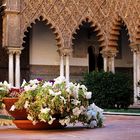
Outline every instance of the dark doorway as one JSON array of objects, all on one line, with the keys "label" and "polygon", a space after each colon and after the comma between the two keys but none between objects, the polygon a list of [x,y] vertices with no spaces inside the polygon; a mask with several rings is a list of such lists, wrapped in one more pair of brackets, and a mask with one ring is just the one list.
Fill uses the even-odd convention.
[{"label": "dark doorway", "polygon": [[89,72],[93,72],[91,71],[95,70],[95,55],[94,50],[92,46],[89,46],[88,49],[88,56],[89,62],[88,60],[89,64]]},{"label": "dark doorway", "polygon": [[103,58],[101,52],[102,48],[99,48],[99,53],[97,57],[97,65],[98,71],[99,71],[103,70]]}]

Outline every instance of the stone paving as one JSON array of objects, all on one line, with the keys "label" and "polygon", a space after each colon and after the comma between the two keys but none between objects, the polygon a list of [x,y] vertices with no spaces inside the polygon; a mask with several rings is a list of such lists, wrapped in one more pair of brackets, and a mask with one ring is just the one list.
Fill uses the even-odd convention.
[{"label": "stone paving", "polygon": [[111,115],[107,115],[106,118],[105,123],[105,127],[101,128],[92,129],[88,129],[84,128],[79,125],[78,125],[74,127],[69,126],[62,130],[39,130],[41,131],[35,130],[37,131],[29,130],[20,130],[18,129],[14,126],[8,126],[0,127],[0,140],[140,140],[140,116],[131,116]]}]

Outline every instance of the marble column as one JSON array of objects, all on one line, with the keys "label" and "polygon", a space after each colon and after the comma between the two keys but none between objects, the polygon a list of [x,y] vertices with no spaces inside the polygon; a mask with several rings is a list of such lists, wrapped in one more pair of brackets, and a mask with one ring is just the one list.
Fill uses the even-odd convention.
[{"label": "marble column", "polygon": [[107,57],[105,57],[103,58],[104,64],[104,71],[107,72],[108,70],[107,66],[108,68],[107,61]]},{"label": "marble column", "polygon": [[138,101],[137,100],[136,95],[137,97],[137,55],[135,51],[133,53],[133,79],[134,93],[134,102]]},{"label": "marble column", "polygon": [[15,85],[16,87],[20,87],[20,55],[21,51],[17,51],[15,57]]},{"label": "marble column", "polygon": [[23,48],[18,47],[20,48],[11,48],[13,47],[9,48],[11,47],[8,48],[9,58],[9,84],[10,82],[12,86],[20,87],[20,57],[21,51]]},{"label": "marble column", "polygon": [[60,76],[64,76],[64,56],[62,54],[60,57]]},{"label": "marble column", "polygon": [[115,73],[115,60],[114,62],[115,56],[113,56],[110,58],[111,64],[110,72],[111,71],[113,73]]},{"label": "marble column", "polygon": [[[137,77],[136,81],[137,79],[136,83],[137,83],[136,85],[138,85],[138,82],[139,80],[140,82],[140,51],[137,51],[137,56],[136,57],[137,61],[136,59],[137,64],[137,68],[136,66],[137,70],[137,74],[136,79]],[[138,86],[137,86],[136,94],[135,97],[136,97],[135,102],[137,102],[137,96],[140,96],[140,87]]]},{"label": "marble column", "polygon": [[69,63],[69,55],[67,55],[66,58],[66,68],[65,70],[66,80],[68,84],[70,79],[69,77],[70,75],[70,71],[69,68],[70,70],[69,66],[70,68]]},{"label": "marble column", "polygon": [[9,82],[13,87],[14,85],[14,52],[10,50],[8,51],[9,55],[9,69],[8,67],[9,71],[8,69],[9,73]]},{"label": "marble column", "polygon": [[[62,47],[64,48],[60,48],[58,51],[60,55],[60,76],[64,76],[64,74],[67,82],[67,84],[68,84],[70,80],[70,58],[72,51],[73,50],[69,47]],[[65,63],[65,70],[64,67],[64,61]]]},{"label": "marble column", "polygon": [[138,51],[137,54],[137,81],[139,81],[140,79],[140,51]]},{"label": "marble column", "polygon": [[107,49],[109,50],[104,50],[101,52],[104,59],[104,70],[105,72],[109,71],[113,73],[115,73],[115,58],[117,51],[118,50],[111,50]]},{"label": "marble column", "polygon": [[138,86],[138,82],[140,79],[140,44],[138,44],[132,43],[131,46],[133,53],[133,79],[134,93],[134,103],[137,103],[138,101],[137,96],[139,96],[140,91],[140,87]]}]

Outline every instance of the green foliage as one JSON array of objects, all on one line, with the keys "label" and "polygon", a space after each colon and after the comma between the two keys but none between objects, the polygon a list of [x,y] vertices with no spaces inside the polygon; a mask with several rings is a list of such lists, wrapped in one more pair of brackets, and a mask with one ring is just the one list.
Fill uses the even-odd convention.
[{"label": "green foliage", "polygon": [[127,75],[122,73],[118,73],[114,74],[110,72],[99,72],[93,71],[95,72],[87,73],[84,76],[84,80],[82,81],[83,85],[84,83],[88,89],[88,90],[93,92],[92,97],[90,101],[93,102],[99,106],[103,108],[129,108],[127,107],[131,104],[133,104],[133,92],[132,81]]},{"label": "green foliage", "polygon": [[14,118],[13,117],[1,114],[0,115],[0,119],[5,119],[10,120],[14,120]]}]

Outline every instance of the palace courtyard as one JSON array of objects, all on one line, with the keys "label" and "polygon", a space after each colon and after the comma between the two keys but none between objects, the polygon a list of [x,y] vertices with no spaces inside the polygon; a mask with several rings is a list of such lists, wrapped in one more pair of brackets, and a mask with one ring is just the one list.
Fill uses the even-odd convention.
[{"label": "palace courtyard", "polygon": [[0,140],[139,140],[140,138],[140,116],[132,116],[114,115],[106,115],[105,118],[105,127],[101,128],[92,129],[88,129],[84,128],[79,125],[77,125],[74,127],[69,126],[64,129],[60,130],[35,130],[37,131],[29,130],[22,130],[18,129],[14,126],[6,126],[0,127]]}]

